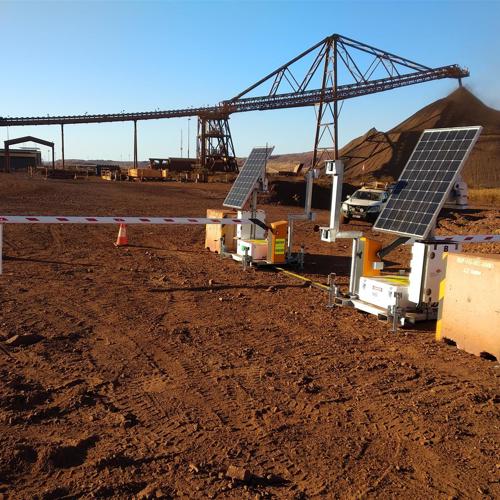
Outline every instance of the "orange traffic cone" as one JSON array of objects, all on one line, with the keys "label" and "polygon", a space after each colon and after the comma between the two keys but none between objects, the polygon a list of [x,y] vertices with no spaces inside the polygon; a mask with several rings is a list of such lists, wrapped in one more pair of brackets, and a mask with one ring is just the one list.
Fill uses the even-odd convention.
[{"label": "orange traffic cone", "polygon": [[115,243],[115,246],[127,246],[128,244],[128,239],[127,235],[126,226],[125,224],[120,224],[119,226],[119,230],[117,239]]}]

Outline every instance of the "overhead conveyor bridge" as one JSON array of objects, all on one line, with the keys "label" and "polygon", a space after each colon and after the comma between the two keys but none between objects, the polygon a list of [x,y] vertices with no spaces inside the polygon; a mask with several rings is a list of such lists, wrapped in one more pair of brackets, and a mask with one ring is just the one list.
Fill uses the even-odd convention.
[{"label": "overhead conveyor bridge", "polygon": [[[134,166],[137,167],[137,121],[189,117],[198,117],[198,156],[201,166],[211,169],[216,162],[223,165],[225,170],[236,170],[236,157],[228,123],[231,114],[245,112],[317,106],[316,132],[314,142],[312,168],[325,160],[338,158],[338,119],[340,110],[338,104],[345,100],[415,84],[447,78],[460,80],[469,76],[469,71],[457,65],[451,65],[432,68],[341,35],[335,34],[325,38],[258,81],[231,99],[222,101],[216,105],[156,111],[125,113],[27,117],[0,117],[0,126],[60,125],[62,140],[64,136],[63,125],[75,124],[134,121]],[[344,77],[350,81],[341,82]]]}]

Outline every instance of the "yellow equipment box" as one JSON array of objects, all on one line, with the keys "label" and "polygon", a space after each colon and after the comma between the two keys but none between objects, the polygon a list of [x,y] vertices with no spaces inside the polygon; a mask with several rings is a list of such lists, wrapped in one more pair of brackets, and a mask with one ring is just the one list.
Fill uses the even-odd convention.
[{"label": "yellow equipment box", "polygon": [[271,264],[282,264],[286,262],[286,256],[287,250],[286,246],[287,242],[288,225],[288,221],[278,221],[270,224],[271,229],[268,234],[268,241],[267,262]]}]

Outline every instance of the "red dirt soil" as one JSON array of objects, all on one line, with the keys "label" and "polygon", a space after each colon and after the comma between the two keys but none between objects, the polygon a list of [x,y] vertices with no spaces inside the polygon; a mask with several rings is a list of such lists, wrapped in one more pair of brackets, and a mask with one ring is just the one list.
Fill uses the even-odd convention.
[{"label": "red dirt soil", "polygon": [[[434,341],[433,323],[389,334],[386,324],[352,309],[326,309],[326,294],[278,272],[252,269],[244,273],[239,265],[204,250],[204,227],[129,227],[130,248],[115,248],[116,226],[4,225],[4,272],[0,291],[1,309],[0,334],[4,340],[18,334],[36,334],[43,338],[34,344],[15,347],[0,342],[0,498],[334,498],[339,497],[500,498],[499,365]],[[3,214],[201,216],[207,208],[219,208],[229,185],[145,184],[42,180],[0,175]],[[306,275],[324,283],[328,272],[337,272],[341,283],[347,283],[350,243],[322,244],[308,223],[298,225],[297,241],[306,244]],[[471,210],[461,215],[449,213],[440,222],[440,234],[499,231],[499,212],[492,210]],[[295,208],[267,205],[269,220],[279,220]],[[225,474],[230,465],[246,468],[246,482],[227,478]],[[408,265],[408,249],[404,247],[389,256],[398,265]],[[499,245],[471,245],[470,250],[500,253]],[[327,222],[328,212],[319,211],[319,224]],[[356,227],[370,233],[369,225],[354,223]]]}]

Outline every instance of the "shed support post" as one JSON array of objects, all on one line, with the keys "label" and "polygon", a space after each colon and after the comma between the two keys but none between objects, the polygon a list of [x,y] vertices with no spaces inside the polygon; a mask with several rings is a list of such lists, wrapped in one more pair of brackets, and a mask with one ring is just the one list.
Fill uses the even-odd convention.
[{"label": "shed support post", "polygon": [[134,169],[137,169],[138,167],[138,162],[137,143],[137,120],[134,120]]},{"label": "shed support post", "polygon": [[6,172],[10,172],[10,156],[9,145],[7,144],[5,144],[5,150],[4,167],[4,171]]},{"label": "shed support post", "polygon": [[62,168],[64,171],[65,167],[65,153],[64,134],[64,124],[61,124],[61,137],[62,155]]}]

